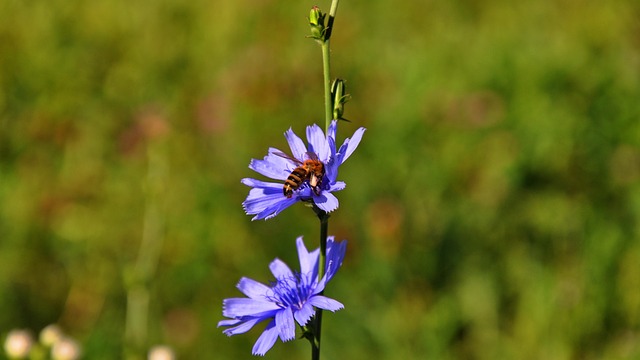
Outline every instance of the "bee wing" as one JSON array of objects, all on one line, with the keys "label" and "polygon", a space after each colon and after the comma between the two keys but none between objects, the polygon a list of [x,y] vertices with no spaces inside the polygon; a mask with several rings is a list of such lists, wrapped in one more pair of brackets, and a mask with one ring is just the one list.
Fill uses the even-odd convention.
[{"label": "bee wing", "polygon": [[275,155],[286,159],[292,161],[297,164],[299,165],[303,163],[299,160],[293,157],[288,155],[281,151],[272,151],[271,153]]},{"label": "bee wing", "polygon": [[319,160],[317,154],[315,152],[311,152],[310,151],[306,152],[306,154],[308,158],[308,159],[313,160]]}]

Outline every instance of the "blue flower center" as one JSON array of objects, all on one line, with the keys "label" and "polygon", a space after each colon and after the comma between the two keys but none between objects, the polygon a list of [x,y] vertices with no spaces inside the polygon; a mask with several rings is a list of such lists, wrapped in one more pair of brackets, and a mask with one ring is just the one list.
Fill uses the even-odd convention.
[{"label": "blue flower center", "polygon": [[292,277],[278,279],[272,288],[273,294],[273,298],[271,300],[279,306],[283,308],[291,307],[297,310],[301,309],[312,294],[315,285],[310,276],[306,276],[302,274],[296,274]]}]

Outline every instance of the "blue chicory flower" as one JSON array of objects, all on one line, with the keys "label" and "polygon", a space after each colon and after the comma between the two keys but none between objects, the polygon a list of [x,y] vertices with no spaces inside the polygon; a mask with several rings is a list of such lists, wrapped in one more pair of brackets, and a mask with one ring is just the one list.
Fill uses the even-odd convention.
[{"label": "blue chicory flower", "polygon": [[347,241],[336,243],[331,235],[327,240],[327,252],[325,266],[325,275],[318,280],[318,271],[319,249],[308,253],[301,236],[296,241],[300,266],[300,273],[294,273],[285,263],[276,258],[269,266],[276,280],[268,286],[254,280],[244,277],[237,283],[237,288],[249,298],[228,298],[223,301],[223,316],[231,319],[219,321],[218,326],[229,326],[222,332],[229,336],[247,332],[256,324],[266,320],[270,321],[252,349],[252,354],[262,356],[274,345],[278,337],[284,342],[289,341],[295,338],[295,321],[301,326],[305,326],[315,313],[314,307],[334,312],[345,307],[340,302],[319,294],[341,266],[345,254]]},{"label": "blue chicory flower", "polygon": [[[298,201],[312,201],[317,207],[326,212],[330,212],[336,209],[339,204],[338,199],[331,193],[344,189],[346,185],[343,181],[337,181],[338,169],[349,157],[358,146],[366,128],[359,128],[353,135],[351,139],[347,138],[337,151],[336,149],[336,139],[337,121],[333,120],[330,125],[326,137],[319,125],[308,126],[306,133],[309,147],[290,129],[284,133],[293,156],[289,158],[285,158],[280,150],[271,147],[263,160],[252,159],[249,168],[265,176],[281,182],[267,182],[250,178],[241,179],[242,184],[252,187],[246,199],[243,203],[243,207],[248,215],[255,215],[252,220],[272,218],[288,207]],[[309,179],[304,180],[289,198],[283,192],[283,187],[286,180],[299,165],[309,159],[316,159],[324,164],[324,177],[320,180],[317,188],[310,186]]]}]

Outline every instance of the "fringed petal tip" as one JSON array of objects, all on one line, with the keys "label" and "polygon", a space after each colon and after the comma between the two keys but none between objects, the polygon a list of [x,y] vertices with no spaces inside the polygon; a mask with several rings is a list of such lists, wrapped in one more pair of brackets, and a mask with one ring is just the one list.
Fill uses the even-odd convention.
[{"label": "fringed petal tip", "polygon": [[326,212],[329,213],[335,210],[339,207],[339,202],[337,198],[332,193],[325,191],[318,196],[314,196],[313,199],[314,202],[317,207]]}]

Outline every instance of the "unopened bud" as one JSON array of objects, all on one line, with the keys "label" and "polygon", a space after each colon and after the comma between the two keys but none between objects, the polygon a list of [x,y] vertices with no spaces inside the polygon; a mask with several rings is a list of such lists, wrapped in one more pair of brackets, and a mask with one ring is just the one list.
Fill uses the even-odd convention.
[{"label": "unopened bud", "polygon": [[333,106],[333,118],[337,120],[341,120],[349,122],[349,120],[343,118],[344,110],[344,105],[350,98],[350,94],[346,94],[346,86],[344,80],[339,78],[334,80],[331,86],[331,91]]},{"label": "unopened bud", "polygon": [[325,26],[325,18],[326,14],[322,13],[318,7],[315,6],[310,10],[309,21],[311,33],[311,38],[321,41],[324,41],[324,37],[326,29]]}]

